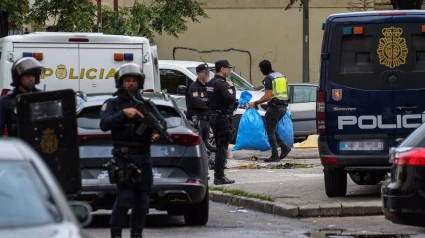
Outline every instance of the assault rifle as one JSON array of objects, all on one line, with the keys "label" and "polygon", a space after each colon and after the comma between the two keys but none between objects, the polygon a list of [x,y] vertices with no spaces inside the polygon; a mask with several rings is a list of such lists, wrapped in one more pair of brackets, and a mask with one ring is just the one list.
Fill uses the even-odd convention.
[{"label": "assault rifle", "polygon": [[142,123],[136,131],[136,133],[141,134],[146,129],[147,125],[151,125],[155,129],[156,129],[161,136],[171,142],[173,142],[170,136],[167,131],[167,124],[165,120],[158,110],[155,104],[150,101],[143,98],[142,96],[138,97],[130,94],[128,90],[120,90],[122,95],[141,113],[142,113],[147,123]]}]

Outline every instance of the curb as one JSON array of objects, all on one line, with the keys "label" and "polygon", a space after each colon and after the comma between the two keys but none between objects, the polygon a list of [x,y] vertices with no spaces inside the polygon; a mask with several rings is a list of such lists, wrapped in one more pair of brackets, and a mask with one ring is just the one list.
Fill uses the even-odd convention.
[{"label": "curb", "polygon": [[319,217],[344,216],[360,216],[383,215],[382,206],[379,204],[352,203],[345,205],[341,204],[337,205],[312,205],[297,207],[277,202],[273,202],[252,198],[248,198],[229,194],[218,191],[209,191],[211,201],[238,206],[261,212],[291,218]]}]

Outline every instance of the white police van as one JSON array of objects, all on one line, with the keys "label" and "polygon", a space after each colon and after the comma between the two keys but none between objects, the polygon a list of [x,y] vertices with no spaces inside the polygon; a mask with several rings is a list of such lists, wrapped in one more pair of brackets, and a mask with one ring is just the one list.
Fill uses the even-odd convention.
[{"label": "white police van", "polygon": [[325,187],[327,196],[331,197],[344,196],[347,190],[347,173],[356,184],[363,185],[377,184],[385,178],[386,174],[391,171],[392,165],[389,160],[389,149],[394,147],[425,121],[425,11],[372,11],[353,13],[334,14],[329,16],[325,24],[321,57],[319,88],[317,102],[317,125],[319,136],[319,152],[324,170]]},{"label": "white police van", "polygon": [[151,46],[148,38],[116,35],[105,35],[101,33],[65,33],[37,32],[29,34],[8,36],[0,39],[0,90],[2,95],[6,94],[11,88],[11,69],[13,62],[23,57],[35,57],[46,68],[46,72],[41,76],[41,81],[37,88],[44,90],[72,89],[76,91],[82,91],[87,94],[109,94],[116,91],[114,77],[116,70],[125,63],[135,63],[141,66],[146,76],[144,87],[145,91],[150,92],[159,91],[160,87],[159,76],[158,59],[156,46]]}]

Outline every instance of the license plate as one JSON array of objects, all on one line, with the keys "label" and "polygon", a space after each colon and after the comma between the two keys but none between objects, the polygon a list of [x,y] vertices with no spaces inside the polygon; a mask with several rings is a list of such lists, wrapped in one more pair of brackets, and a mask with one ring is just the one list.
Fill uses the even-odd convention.
[{"label": "license plate", "polygon": [[384,150],[384,142],[381,140],[363,140],[361,141],[341,141],[340,144],[340,150],[343,151],[380,151]]},{"label": "license plate", "polygon": [[[98,179],[105,179],[109,178],[109,176],[108,171],[103,171],[98,175]],[[153,177],[156,178],[161,178],[161,174],[156,168],[152,168]]]}]

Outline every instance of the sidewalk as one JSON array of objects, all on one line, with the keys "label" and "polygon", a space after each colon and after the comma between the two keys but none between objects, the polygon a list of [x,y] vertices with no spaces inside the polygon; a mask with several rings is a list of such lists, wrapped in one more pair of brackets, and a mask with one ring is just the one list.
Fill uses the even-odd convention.
[{"label": "sidewalk", "polygon": [[[275,202],[268,202],[257,199],[245,198],[214,191],[210,191],[210,198],[214,201],[228,203],[239,206],[264,212],[291,217],[306,217],[329,216],[352,215],[373,215],[382,214],[380,191],[380,184],[372,186],[360,186],[353,183],[348,176],[348,181],[347,196],[338,198],[328,198],[325,193],[324,184],[323,169],[318,158],[298,159],[294,159],[289,157],[310,157],[315,153],[313,148],[312,150],[293,150],[287,158],[278,163],[271,163],[275,166],[287,163],[303,165],[293,169],[270,169],[269,163],[264,163],[262,158],[268,158],[267,152],[254,154],[258,157],[258,161],[249,161],[248,159],[254,152],[248,151],[233,153],[232,157],[237,159],[228,159],[228,165],[229,169],[225,171],[226,175],[230,178],[236,180],[235,184],[219,186],[231,189],[240,189],[250,193],[257,193],[271,196],[276,199]],[[210,171],[210,176],[209,185],[219,187],[213,184],[213,171]],[[268,167],[264,169],[248,169],[251,168],[263,168]]]}]

